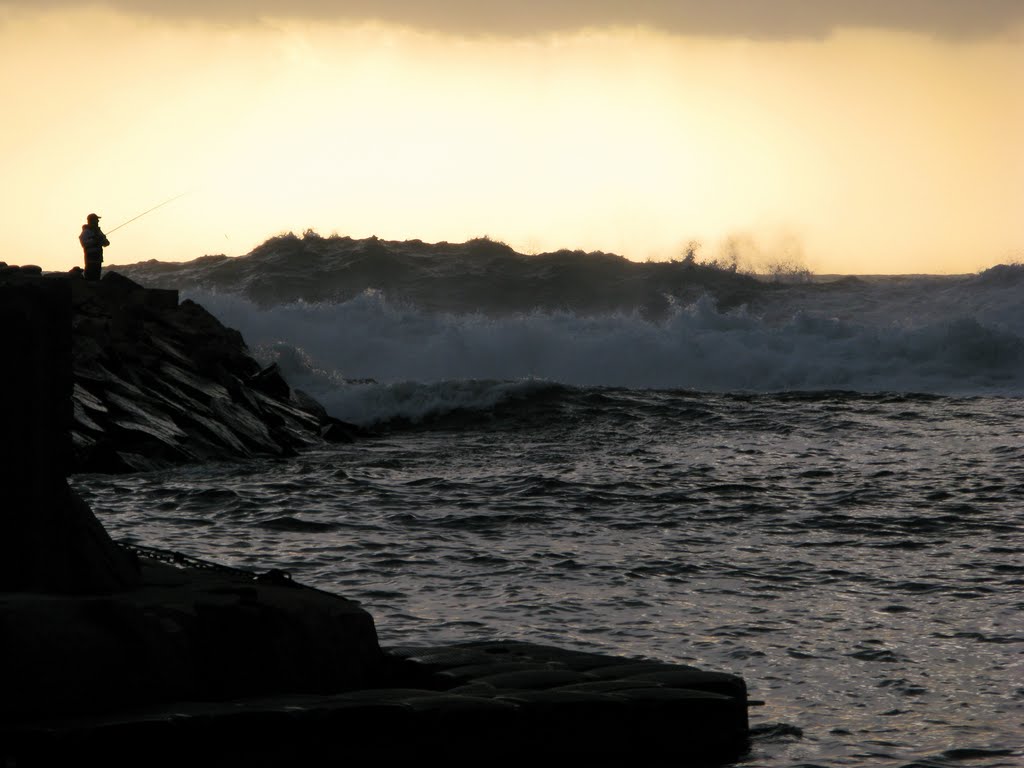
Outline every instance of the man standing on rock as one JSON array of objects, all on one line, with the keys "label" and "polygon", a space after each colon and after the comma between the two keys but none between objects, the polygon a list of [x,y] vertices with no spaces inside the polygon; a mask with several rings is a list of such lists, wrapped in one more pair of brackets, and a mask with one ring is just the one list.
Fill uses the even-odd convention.
[{"label": "man standing on rock", "polygon": [[87,218],[87,223],[83,225],[81,234],[79,239],[84,251],[85,269],[85,279],[99,281],[103,259],[103,247],[111,245],[99,226],[100,216],[94,213],[90,213]]}]

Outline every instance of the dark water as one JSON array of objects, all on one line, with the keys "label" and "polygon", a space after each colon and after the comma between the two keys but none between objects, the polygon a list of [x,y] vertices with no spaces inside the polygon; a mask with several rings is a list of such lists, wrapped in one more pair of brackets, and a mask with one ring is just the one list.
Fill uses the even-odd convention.
[{"label": "dark water", "polygon": [[128,274],[144,282],[184,289],[337,416],[379,430],[379,437],[285,461],[200,467],[157,475],[76,480],[114,534],[235,565],[290,569],[299,580],[361,600],[374,616],[384,643],[428,643],[502,636],[689,663],[741,674],[764,705],[751,711],[758,730],[750,766],[1024,766],[1024,265],[1002,265],[973,276],[858,278],[780,286],[698,264],[633,264],[615,256],[566,252],[530,257],[486,240],[454,245],[307,236],[275,238],[239,260],[215,256],[179,265],[143,263]]},{"label": "dark water", "polygon": [[[1024,400],[1019,397],[831,393],[735,394],[467,381],[447,383],[448,407],[438,407],[439,389],[415,384],[380,386],[371,402],[388,413],[376,438],[287,460],[211,465],[152,475],[76,478],[75,483],[115,536],[248,568],[287,568],[301,581],[357,599],[374,615],[383,644],[507,637],[697,664],[742,675],[764,705],[751,711],[759,732],[748,766],[1012,766],[1024,764],[1024,509]],[[398,397],[406,407],[387,411]]]}]

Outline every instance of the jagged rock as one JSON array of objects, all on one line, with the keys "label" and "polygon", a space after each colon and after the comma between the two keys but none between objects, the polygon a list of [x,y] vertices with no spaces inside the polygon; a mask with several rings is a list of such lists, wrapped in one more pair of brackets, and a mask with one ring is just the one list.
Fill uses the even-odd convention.
[{"label": "jagged rock", "polygon": [[320,434],[323,439],[332,443],[348,443],[353,442],[359,437],[367,434],[364,429],[354,424],[340,420],[329,415],[325,408],[317,401],[302,390],[294,389],[291,392],[291,399],[303,409],[317,416],[320,421]]},{"label": "jagged rock", "polygon": [[309,395],[295,396],[275,364],[263,369],[249,354],[240,332],[226,327],[200,305],[188,300],[179,303],[176,290],[146,289],[118,273],[107,271],[100,282],[70,279],[74,305],[73,328],[74,386],[73,472],[121,472],[153,469],[190,462],[259,456],[287,456],[327,439],[334,441],[351,439],[358,431],[353,427],[348,434]]},{"label": "jagged rock", "polygon": [[251,387],[270,396],[282,399],[290,397],[291,389],[283,377],[277,363],[272,363],[251,377],[248,382]]}]

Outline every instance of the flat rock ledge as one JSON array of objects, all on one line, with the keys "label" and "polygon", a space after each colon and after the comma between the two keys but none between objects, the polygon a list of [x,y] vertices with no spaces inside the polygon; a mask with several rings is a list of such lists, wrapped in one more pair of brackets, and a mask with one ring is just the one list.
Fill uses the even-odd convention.
[{"label": "flat rock ledge", "polygon": [[0,677],[4,682],[0,721],[0,756],[8,767],[97,762],[107,765],[269,765],[384,764],[437,757],[449,764],[508,764],[552,758],[630,764],[708,765],[736,759],[748,749],[747,689],[742,677],[681,666],[513,641],[476,642],[436,647],[379,648],[372,617],[352,601],[296,584],[281,571],[253,574],[181,558],[176,563],[141,554],[141,586],[122,593],[85,597],[12,593],[0,594]]}]

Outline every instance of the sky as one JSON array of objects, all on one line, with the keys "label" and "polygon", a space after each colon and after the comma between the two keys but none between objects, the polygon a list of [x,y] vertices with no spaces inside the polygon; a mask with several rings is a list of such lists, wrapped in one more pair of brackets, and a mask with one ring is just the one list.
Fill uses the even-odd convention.
[{"label": "sky", "polygon": [[287,232],[458,242],[487,235],[527,254],[566,248],[618,253],[637,261],[679,258],[694,240],[708,259],[736,250],[754,269],[784,260],[820,273],[963,273],[1024,258],[1024,6],[1020,0],[586,0],[495,2],[480,0],[107,0],[0,0],[0,202],[8,223],[4,261],[64,271],[83,262],[77,236],[88,212],[98,212],[111,240],[106,264],[188,260],[207,254],[242,255],[272,236]]}]

